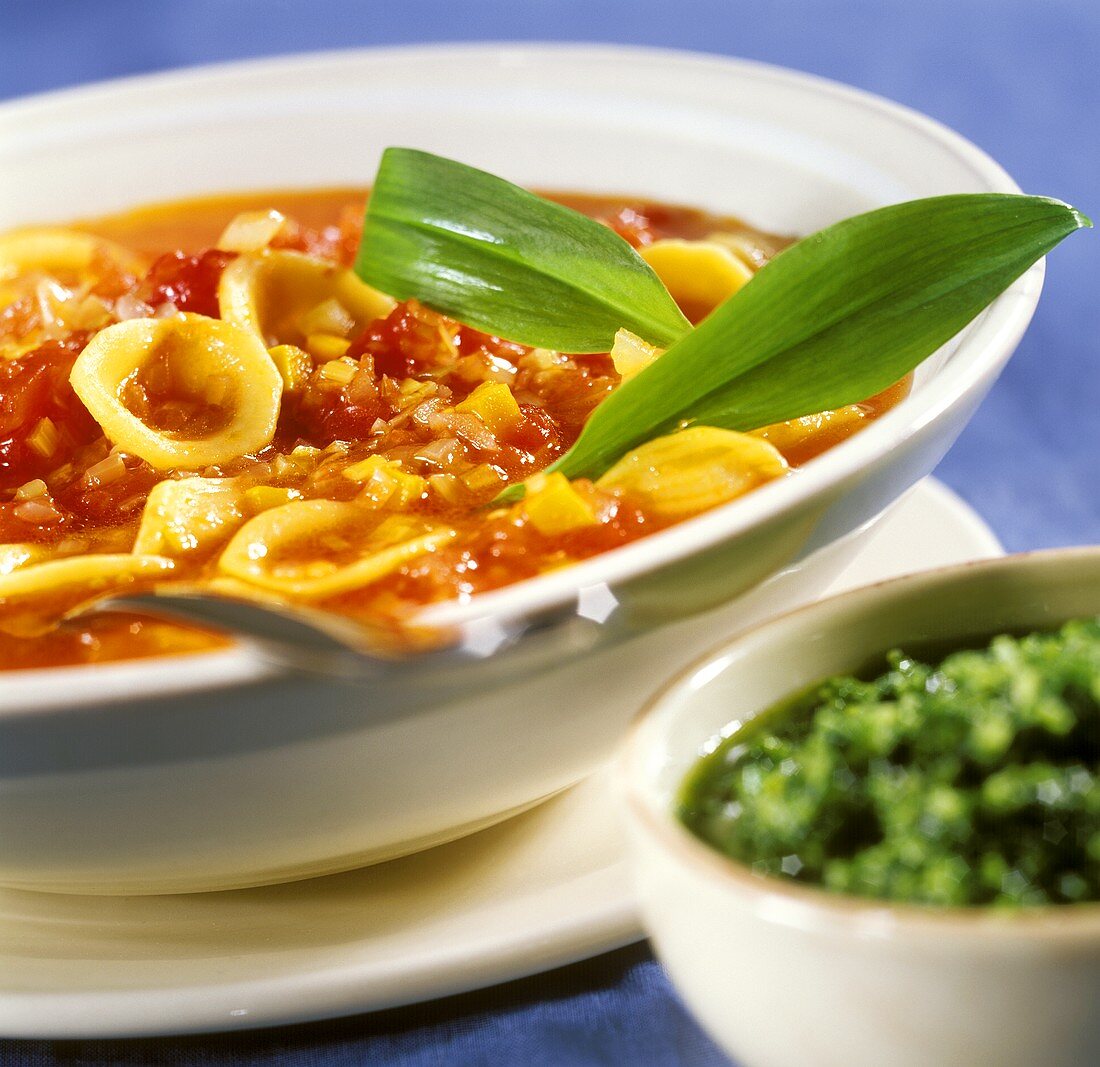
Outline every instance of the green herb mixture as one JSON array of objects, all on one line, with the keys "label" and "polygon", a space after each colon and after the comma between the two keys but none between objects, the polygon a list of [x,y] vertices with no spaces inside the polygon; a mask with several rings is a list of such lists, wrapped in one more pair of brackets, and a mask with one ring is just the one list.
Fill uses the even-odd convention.
[{"label": "green herb mixture", "polygon": [[1056,633],[996,637],[985,651],[956,651],[935,667],[894,650],[888,657],[889,669],[873,681],[838,676],[757,719],[699,762],[685,784],[679,816],[695,835],[758,872],[817,884],[836,892],[927,905],[1036,905],[1100,900],[1100,620],[1071,621]]}]

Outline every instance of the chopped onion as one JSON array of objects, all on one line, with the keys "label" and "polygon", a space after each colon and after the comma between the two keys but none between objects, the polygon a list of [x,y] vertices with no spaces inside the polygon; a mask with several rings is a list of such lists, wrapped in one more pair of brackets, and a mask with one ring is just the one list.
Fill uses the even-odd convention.
[{"label": "chopped onion", "polygon": [[490,450],[498,447],[498,441],[496,436],[490,428],[479,418],[473,414],[457,412],[452,414],[441,416],[441,420],[446,424],[450,432],[463,439],[478,450]]},{"label": "chopped onion", "polygon": [[286,217],[276,210],[242,212],[233,218],[223,231],[217,243],[217,247],[222,250],[241,253],[258,251],[268,246],[286,225]]},{"label": "chopped onion", "polygon": [[47,417],[43,417],[36,425],[27,438],[27,443],[31,449],[44,458],[48,458],[56,452],[61,438],[60,432],[55,424]]},{"label": "chopped onion", "polygon": [[113,483],[122,477],[126,472],[126,467],[122,455],[116,452],[112,452],[104,459],[90,467],[85,472],[83,478],[84,484],[90,487],[98,487]]},{"label": "chopped onion", "polygon": [[358,368],[358,364],[342,359],[337,359],[323,364],[319,370],[319,374],[322,380],[342,386],[348,385],[356,375]]},{"label": "chopped onion", "polygon": [[14,510],[15,517],[22,521],[30,524],[39,525],[54,522],[62,517],[61,513],[48,498],[28,500],[18,505]]},{"label": "chopped onion", "polygon": [[138,298],[132,293],[127,293],[115,300],[114,309],[114,316],[122,322],[130,319],[150,317],[153,313],[153,307]]},{"label": "chopped onion", "polygon": [[22,501],[29,500],[46,495],[47,491],[47,485],[42,479],[35,479],[25,483],[16,489],[14,496],[15,501]]},{"label": "chopped onion", "polygon": [[443,438],[432,442],[417,450],[413,457],[433,466],[445,467],[451,465],[460,449],[460,444],[456,438]]}]

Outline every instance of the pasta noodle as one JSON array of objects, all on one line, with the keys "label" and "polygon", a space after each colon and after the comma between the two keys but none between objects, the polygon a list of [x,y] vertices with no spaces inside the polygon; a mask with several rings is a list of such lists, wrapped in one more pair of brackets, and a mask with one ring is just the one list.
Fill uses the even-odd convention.
[{"label": "pasta noodle", "polygon": [[[293,251],[266,250],[240,256],[224,270],[218,289],[220,318],[253,332],[266,345],[304,346],[320,359],[335,358],[345,350],[348,336],[376,318],[384,316],[395,306],[392,300],[361,282],[353,272]],[[280,355],[280,368],[289,389],[295,387],[296,377]]]},{"label": "pasta noodle", "polygon": [[49,551],[42,546],[26,543],[10,543],[0,545],[0,579],[18,569],[28,564],[42,561],[49,558]]},{"label": "pasta noodle", "polygon": [[163,557],[115,554],[89,554],[29,564],[0,575],[0,603],[4,604],[6,613],[5,626],[8,632],[32,636],[56,627],[56,614],[69,612],[85,603],[138,581],[166,577],[175,564]]},{"label": "pasta noodle", "polygon": [[246,518],[242,505],[241,491],[232,479],[214,479],[191,477],[160,482],[149,493],[133,548],[135,554],[156,554],[171,557],[206,554],[227,540]]},{"label": "pasta noodle", "polygon": [[373,582],[420,555],[432,552],[458,535],[450,528],[423,529],[409,536],[415,527],[399,520],[389,520],[368,533],[365,528],[363,511],[355,505],[326,500],[297,501],[265,511],[245,525],[234,537],[219,559],[219,569],[230,576],[280,593],[309,600],[332,597]]},{"label": "pasta noodle", "polygon": [[[249,332],[227,322],[196,315],[180,315],[165,319],[134,319],[103,329],[86,347],[73,365],[70,381],[75,392],[112,442],[160,469],[202,467],[227,461],[263,447],[272,440],[279,412],[283,381],[265,347]],[[143,385],[142,378],[153,366],[196,408],[216,414],[211,429],[201,436],[191,436],[157,424],[155,404],[144,418],[127,405],[127,385]]]},{"label": "pasta noodle", "polygon": [[752,270],[726,246],[712,241],[689,241],[678,239],[664,239],[640,250],[642,256],[654,270],[689,319],[697,322],[744,285],[752,276]]},{"label": "pasta noodle", "polygon": [[729,430],[698,426],[651,440],[628,453],[597,481],[597,487],[626,492],[634,499],[642,501],[647,511],[671,520],[698,513],[741,496],[765,482],[784,476],[788,471],[788,464],[780,452],[761,438]]},{"label": "pasta noodle", "polygon": [[36,228],[15,231],[0,237],[0,282],[31,274],[45,275],[62,282],[85,280],[89,273],[94,273],[98,263],[107,264],[131,274],[140,274],[144,268],[140,258],[117,244],[77,231],[60,228]]}]

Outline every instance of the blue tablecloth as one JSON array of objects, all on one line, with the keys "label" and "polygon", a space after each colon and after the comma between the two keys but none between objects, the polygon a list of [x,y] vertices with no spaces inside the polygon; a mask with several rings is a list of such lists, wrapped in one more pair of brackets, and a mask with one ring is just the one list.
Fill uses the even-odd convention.
[{"label": "blue tablecloth", "polygon": [[[248,56],[324,48],[434,41],[550,39],[641,43],[726,53],[796,67],[878,92],[928,113],[962,132],[1002,162],[1026,190],[1067,199],[1088,213],[1100,213],[1100,9],[1095,0],[818,0],[677,0],[201,0],[4,0],[0,7],[0,99],[125,74]],[[570,1064],[707,1065],[727,1062],[691,1021],[645,947],[637,946],[545,975],[441,1002],[344,1020],[253,1033],[131,1042],[0,1042],[0,1064],[314,1065]],[[987,519],[1010,550],[1097,541],[1100,530],[1100,238],[1086,234],[1053,254],[1042,304],[1018,354],[938,473]]]}]

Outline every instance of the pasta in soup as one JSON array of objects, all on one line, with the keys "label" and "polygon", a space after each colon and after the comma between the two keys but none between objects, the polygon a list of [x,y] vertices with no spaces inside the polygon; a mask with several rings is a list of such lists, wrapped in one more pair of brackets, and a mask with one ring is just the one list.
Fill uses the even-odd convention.
[{"label": "pasta in soup", "polygon": [[[863,403],[742,434],[702,426],[646,443],[594,481],[541,473],[573,443],[594,407],[661,353],[623,329],[608,353],[579,355],[533,348],[479,332],[410,300],[398,302],[362,283],[353,270],[366,191],[341,190],[211,198],[161,205],[73,226],[23,229],[0,237],[0,668],[76,664],[214,647],[222,638],[185,627],[118,614],[63,621],[75,608],[106,594],[182,582],[235,596],[298,602],[397,627],[430,603],[475,595],[615,548],[777,479],[865,425],[905,395],[905,381]],[[616,229],[647,259],[689,319],[696,322],[744,283],[787,243],[737,222],[689,209],[623,199],[564,196],[559,199]],[[523,501],[495,506],[499,492],[519,480],[529,487]]]}]

